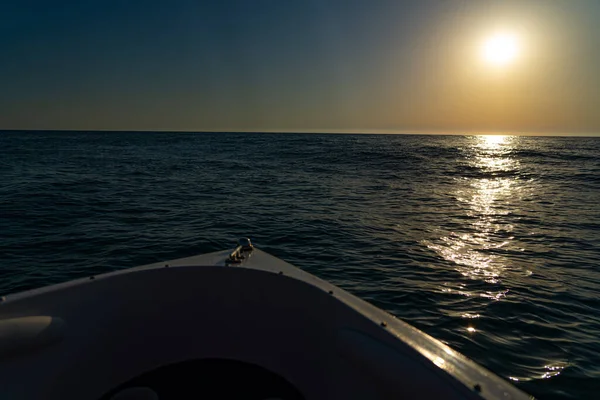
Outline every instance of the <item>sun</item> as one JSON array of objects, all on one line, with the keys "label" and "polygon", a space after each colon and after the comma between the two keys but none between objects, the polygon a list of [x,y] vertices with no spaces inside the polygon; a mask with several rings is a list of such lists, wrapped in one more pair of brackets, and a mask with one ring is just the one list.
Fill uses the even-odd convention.
[{"label": "sun", "polygon": [[503,66],[510,64],[517,58],[519,51],[519,44],[518,39],[515,35],[508,33],[498,33],[488,38],[483,45],[482,52],[484,59],[492,65]]}]

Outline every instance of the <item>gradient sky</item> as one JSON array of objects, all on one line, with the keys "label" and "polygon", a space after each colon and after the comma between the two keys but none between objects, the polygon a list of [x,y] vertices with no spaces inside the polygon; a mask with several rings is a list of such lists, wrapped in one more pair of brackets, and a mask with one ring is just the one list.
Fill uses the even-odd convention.
[{"label": "gradient sky", "polygon": [[[600,133],[600,0],[421,0],[417,1],[383,0],[222,0],[216,1],[90,0],[3,0],[0,5],[0,129],[167,130],[206,131],[402,131],[536,132],[573,134]],[[481,47],[484,40],[500,30],[518,36],[521,50],[515,62],[500,69],[482,60]]]}]

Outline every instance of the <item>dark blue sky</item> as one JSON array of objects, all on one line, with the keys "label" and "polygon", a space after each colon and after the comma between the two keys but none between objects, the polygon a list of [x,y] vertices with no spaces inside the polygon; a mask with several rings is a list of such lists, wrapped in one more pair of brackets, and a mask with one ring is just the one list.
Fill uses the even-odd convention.
[{"label": "dark blue sky", "polygon": [[[432,0],[414,1],[385,0],[293,1],[93,1],[5,1],[0,4],[0,129],[224,130],[371,131],[503,131],[579,133],[600,131],[600,27],[600,1],[505,0],[501,1]],[[514,64],[500,70],[482,62],[479,48],[485,39],[499,31],[514,33],[520,40],[520,55]]]}]

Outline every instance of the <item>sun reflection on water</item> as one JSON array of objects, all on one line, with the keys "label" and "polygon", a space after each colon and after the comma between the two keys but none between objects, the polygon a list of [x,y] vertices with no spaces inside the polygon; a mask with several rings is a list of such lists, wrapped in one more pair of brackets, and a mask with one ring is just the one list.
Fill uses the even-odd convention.
[{"label": "sun reflection on water", "polygon": [[507,142],[510,137],[509,136],[501,135],[483,135],[479,136],[475,137],[480,141],[480,145],[482,145],[486,147],[497,147]]},{"label": "sun reflection on water", "polygon": [[[453,263],[457,271],[467,278],[481,280],[491,284],[498,284],[506,267],[506,263],[497,251],[511,243],[513,226],[503,217],[511,213],[510,202],[519,190],[516,175],[519,169],[519,162],[510,156],[516,145],[516,138],[511,136],[490,135],[472,137],[465,151],[466,168],[463,176],[456,178],[455,199],[462,204],[458,209],[462,212],[457,217],[462,222],[460,227],[449,231],[429,246],[445,259]],[[470,296],[475,295],[497,300],[505,296],[508,290],[484,291],[477,293],[471,293],[459,287],[455,292]]]},{"label": "sun reflection on water", "polygon": [[[490,343],[511,346],[511,338],[496,334],[493,330],[493,322],[503,321],[502,314],[495,315],[492,304],[501,306],[523,282],[522,277],[532,274],[518,257],[513,257],[515,251],[524,251],[519,219],[529,212],[520,207],[528,207],[524,200],[529,198],[536,188],[528,174],[528,159],[519,157],[519,146],[528,141],[513,136],[478,136],[465,138],[458,149],[459,155],[454,166],[449,171],[448,181],[453,187],[443,194],[449,197],[454,207],[449,218],[439,221],[437,229],[425,244],[446,262],[441,262],[439,267],[449,272],[443,282],[436,282],[436,289],[444,293],[438,301],[441,311],[455,320],[448,328],[469,341],[484,346]],[[560,375],[570,365],[560,360],[546,360],[522,375],[513,372],[509,379],[516,382],[551,379]],[[522,364],[529,363],[526,358]]]},{"label": "sun reflection on water", "polygon": [[542,367],[537,368],[537,372],[529,376],[520,376],[522,377],[509,376],[509,379],[515,381],[529,381],[537,379],[547,379],[559,376],[564,370],[570,366],[570,364],[566,362],[562,361],[557,361],[550,364],[545,365]]}]

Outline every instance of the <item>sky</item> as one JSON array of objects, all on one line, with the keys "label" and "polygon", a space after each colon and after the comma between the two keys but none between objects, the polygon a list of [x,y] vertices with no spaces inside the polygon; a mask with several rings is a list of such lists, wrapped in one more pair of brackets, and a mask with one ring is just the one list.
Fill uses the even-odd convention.
[{"label": "sky", "polygon": [[[95,0],[3,0],[0,4],[0,129],[227,131],[392,132],[464,132],[594,134],[600,132],[600,12],[599,0],[251,0],[170,0]],[[484,49],[497,37],[510,37],[514,46],[510,61],[489,62]]]}]

